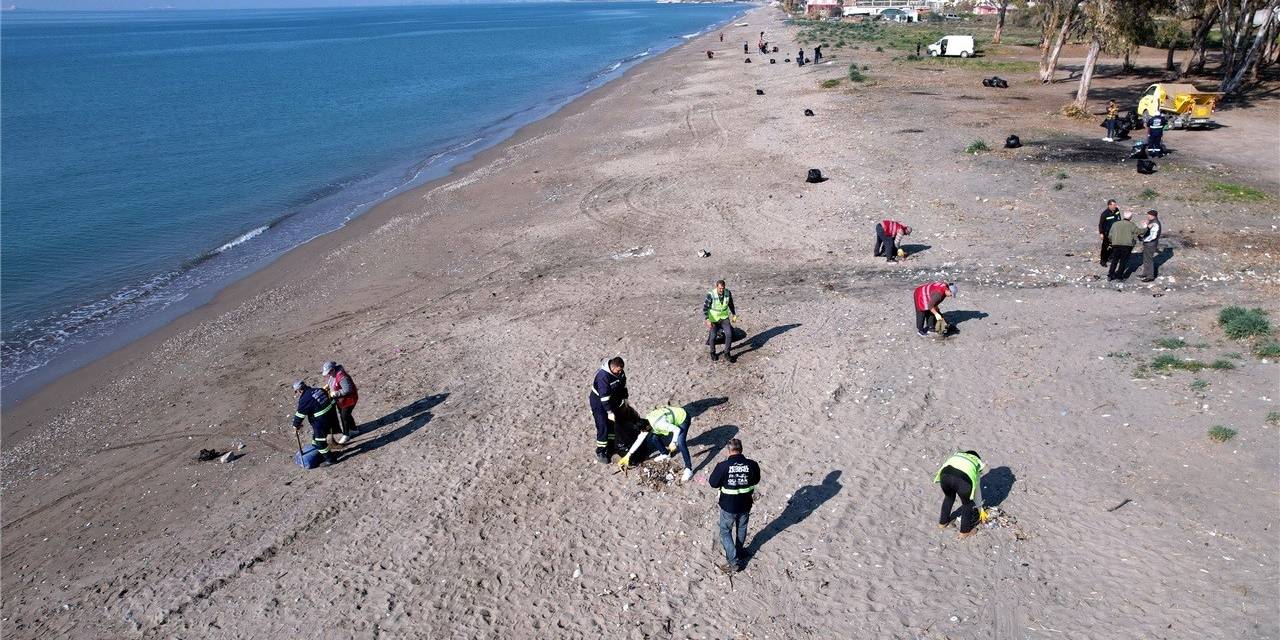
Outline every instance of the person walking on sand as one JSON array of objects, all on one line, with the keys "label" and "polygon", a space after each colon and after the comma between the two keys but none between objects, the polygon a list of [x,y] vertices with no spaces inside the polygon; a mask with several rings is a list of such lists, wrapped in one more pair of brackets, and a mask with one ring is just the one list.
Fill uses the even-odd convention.
[{"label": "person walking on sand", "polygon": [[1108,234],[1111,246],[1111,252],[1109,260],[1108,281],[1124,280],[1128,274],[1128,262],[1138,235],[1138,229],[1132,221],[1132,212],[1127,211],[1122,214],[1122,219],[1112,224]]},{"label": "person walking on sand", "polygon": [[660,406],[649,412],[639,426],[640,433],[625,455],[621,457],[618,464],[623,468],[630,466],[630,459],[646,442],[659,454],[656,459],[660,461],[665,460],[678,451],[681,455],[684,466],[681,482],[688,482],[693,476],[692,462],[687,443],[687,439],[690,422],[688,414],[683,408],[672,406]]},{"label": "person walking on sand", "polygon": [[1142,234],[1140,239],[1142,243],[1142,255],[1143,256],[1141,282],[1152,282],[1157,276],[1155,259],[1159,249],[1158,243],[1161,232],[1161,227],[1156,210],[1152,209],[1147,212],[1145,222],[1142,228]]},{"label": "person walking on sand", "polygon": [[1118,205],[1114,199],[1109,199],[1104,209],[1099,216],[1098,230],[1101,241],[1100,258],[1100,266],[1107,267],[1110,257],[1110,250],[1111,244],[1108,235],[1113,224],[1121,219],[1121,214]]},{"label": "person walking on sand", "polygon": [[608,464],[613,453],[617,430],[616,426],[617,414],[627,403],[628,394],[624,360],[620,357],[614,357],[601,365],[595,376],[589,396],[589,403],[596,429],[596,438],[595,447],[597,462]]},{"label": "person walking on sand", "polygon": [[736,310],[731,292],[726,288],[725,280],[718,280],[712,290],[708,292],[704,300],[703,315],[708,330],[707,343],[712,361],[718,360],[715,343],[718,330],[723,333],[725,342],[724,355],[730,364],[736,362],[736,358],[731,354],[731,347],[733,339],[733,324],[736,320]]},{"label": "person walking on sand", "polygon": [[939,528],[946,528],[954,519],[952,510],[956,496],[960,497],[962,504],[960,514],[960,538],[966,538],[976,533],[976,527],[980,520],[983,503],[981,494],[980,477],[987,467],[976,451],[969,450],[952,454],[943,464],[934,477],[933,481],[939,484],[944,494],[939,521]]},{"label": "person walking on sand", "polygon": [[723,572],[730,573],[742,570],[745,559],[744,551],[754,490],[762,478],[759,465],[743,455],[743,445],[739,438],[731,438],[726,445],[727,457],[714,468],[708,479],[708,485],[719,490],[719,506],[721,511],[719,521],[720,540],[725,554],[726,563],[720,567]]},{"label": "person walking on sand", "polygon": [[323,363],[321,373],[325,380],[324,388],[337,405],[340,431],[335,437],[335,442],[340,445],[346,444],[351,438],[357,437],[360,433],[353,415],[353,411],[358,401],[358,391],[352,378],[346,371],[343,366],[332,361]]},{"label": "person walking on sand", "polygon": [[293,389],[298,401],[292,423],[295,431],[300,427],[304,419],[308,421],[312,430],[312,444],[324,460],[320,466],[328,466],[334,464],[336,460],[329,450],[328,435],[338,430],[337,416],[334,403],[325,390],[311,387],[302,380],[298,380],[293,383]]},{"label": "person walking on sand", "polygon": [[939,310],[940,302],[949,297],[955,297],[957,293],[955,283],[941,282],[932,282],[921,285],[914,290],[913,296],[915,308],[917,334],[925,337],[931,327],[941,335],[945,335],[949,328]]},{"label": "person walking on sand", "polygon": [[904,236],[910,235],[912,231],[910,227],[894,220],[885,219],[876,225],[875,230],[876,238],[874,250],[874,257],[886,256],[888,262],[896,262],[898,257],[904,253],[901,248],[901,243]]}]

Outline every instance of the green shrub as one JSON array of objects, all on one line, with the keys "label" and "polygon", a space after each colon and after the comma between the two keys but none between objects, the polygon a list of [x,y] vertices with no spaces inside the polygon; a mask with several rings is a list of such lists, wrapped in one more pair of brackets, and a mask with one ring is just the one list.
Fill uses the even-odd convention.
[{"label": "green shrub", "polygon": [[1280,424],[1280,411],[1273,410],[1269,412],[1265,420],[1269,423],[1274,424]]},{"label": "green shrub", "polygon": [[1152,200],[1158,197],[1158,192],[1153,189],[1148,187],[1141,192],[1138,197],[1145,200]]},{"label": "green shrub", "polygon": [[1263,340],[1254,345],[1253,353],[1260,358],[1280,358],[1280,342],[1273,340]]},{"label": "green shrub", "polygon": [[1205,380],[1201,379],[1196,379],[1190,384],[1190,388],[1194,391],[1201,392],[1205,390],[1209,387],[1209,383]]},{"label": "green shrub", "polygon": [[1217,370],[1231,370],[1235,368],[1235,364],[1231,361],[1226,359],[1218,359],[1210,364],[1210,368]]},{"label": "green shrub", "polygon": [[972,142],[964,149],[965,153],[970,154],[977,154],[981,152],[988,152],[990,149],[985,142],[979,139]]},{"label": "green shrub", "polygon": [[1161,354],[1154,359],[1151,364],[1151,368],[1164,371],[1173,370],[1182,370],[1186,371],[1197,372],[1204,369],[1207,365],[1200,361],[1192,359],[1181,359],[1171,354]]},{"label": "green shrub", "polygon": [[1236,430],[1220,425],[1216,425],[1209,430],[1208,433],[1209,438],[1217,442],[1225,442],[1231,439],[1237,434]]},{"label": "green shrub", "polygon": [[1064,184],[1060,182],[1058,182],[1053,185],[1052,189],[1056,191],[1060,191],[1064,188]]},{"label": "green shrub", "polygon": [[1181,348],[1186,346],[1186,343],[1183,339],[1174,337],[1175,338],[1162,338],[1155,341],[1155,344],[1159,347],[1171,350]]},{"label": "green shrub", "polygon": [[876,52],[882,52],[884,51],[883,47],[879,46],[878,45],[875,49]]},{"label": "green shrub", "polygon": [[1059,170],[1055,175],[1056,179],[1060,180],[1064,180],[1069,177],[1067,172],[1063,170]]},{"label": "green shrub", "polygon": [[1219,316],[1219,322],[1228,338],[1237,339],[1255,336],[1263,336],[1271,333],[1271,328],[1266,311],[1259,308],[1247,309],[1236,306],[1230,306],[1221,310]]},{"label": "green shrub", "polygon": [[1229,183],[1211,182],[1206,187],[1208,192],[1212,195],[1222,199],[1236,201],[1255,202],[1264,200],[1268,198],[1268,194],[1262,191],[1246,186]]},{"label": "green shrub", "polygon": [[849,66],[848,75],[850,82],[862,82],[866,79],[859,70],[856,63]]},{"label": "green shrub", "polygon": [[833,88],[839,86],[841,82],[841,80],[837,78],[833,79],[828,79],[820,83],[821,88]]}]

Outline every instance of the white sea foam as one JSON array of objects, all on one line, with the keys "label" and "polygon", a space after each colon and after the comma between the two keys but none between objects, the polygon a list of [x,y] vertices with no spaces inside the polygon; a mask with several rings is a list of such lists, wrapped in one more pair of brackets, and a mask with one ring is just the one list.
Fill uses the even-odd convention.
[{"label": "white sea foam", "polygon": [[260,235],[270,229],[269,225],[264,225],[245,233],[231,241],[222,245],[213,252],[216,254],[220,254],[228,250],[244,243]]}]

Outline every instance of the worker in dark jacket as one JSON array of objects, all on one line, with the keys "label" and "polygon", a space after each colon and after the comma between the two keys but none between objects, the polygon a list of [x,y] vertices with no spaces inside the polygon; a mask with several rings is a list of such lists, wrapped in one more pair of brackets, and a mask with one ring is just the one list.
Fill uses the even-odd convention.
[{"label": "worker in dark jacket", "polygon": [[628,392],[626,384],[625,366],[622,357],[614,357],[601,365],[595,376],[589,398],[589,402],[596,428],[596,457],[598,462],[608,464],[614,451],[616,437],[618,413],[627,405]]},{"label": "worker in dark jacket", "polygon": [[896,262],[900,254],[906,257],[901,248],[901,243],[904,236],[910,235],[912,231],[910,227],[894,220],[885,219],[876,225],[875,230],[876,237],[874,257],[886,257],[888,262]]},{"label": "worker in dark jacket", "polygon": [[358,391],[352,378],[342,365],[329,361],[322,365],[322,375],[325,379],[325,388],[336,403],[339,414],[339,424],[340,432],[335,437],[335,441],[340,445],[346,444],[350,439],[358,436],[360,432],[353,416],[353,411],[358,401]]},{"label": "worker in dark jacket", "polygon": [[293,426],[297,431],[304,419],[309,422],[312,432],[312,444],[324,459],[322,466],[326,466],[336,462],[328,447],[328,435],[338,430],[338,424],[335,404],[324,389],[309,387],[302,379],[294,382],[293,387],[295,394],[298,398],[296,411],[293,417]]},{"label": "worker in dark jacket", "polygon": [[1101,240],[1100,261],[1100,266],[1107,267],[1110,257],[1110,250],[1111,244],[1108,235],[1113,224],[1121,219],[1121,214],[1118,205],[1114,199],[1110,199],[1100,215],[1098,225],[1098,232]]},{"label": "worker in dark jacket", "polygon": [[940,484],[944,494],[939,523],[939,528],[946,528],[954,519],[952,512],[955,498],[959,496],[962,502],[961,513],[960,537],[965,538],[976,532],[975,527],[983,517],[980,477],[986,466],[975,451],[969,450],[951,455],[934,476],[934,482]]},{"label": "worker in dark jacket", "polygon": [[719,489],[719,504],[721,511],[719,522],[719,532],[727,563],[720,568],[726,572],[740,571],[743,565],[746,536],[754,490],[760,479],[760,468],[756,462],[745,457],[740,439],[732,438],[727,443],[727,458],[715,466],[708,479],[710,487]]},{"label": "worker in dark jacket", "polygon": [[732,325],[736,320],[736,311],[731,293],[726,287],[725,280],[718,280],[712,290],[708,292],[705,298],[702,312],[708,331],[707,344],[710,351],[710,357],[714,362],[719,357],[716,352],[715,341],[718,331],[723,332],[725,339],[724,355],[731,364],[737,360],[731,354],[731,346],[733,337]]}]

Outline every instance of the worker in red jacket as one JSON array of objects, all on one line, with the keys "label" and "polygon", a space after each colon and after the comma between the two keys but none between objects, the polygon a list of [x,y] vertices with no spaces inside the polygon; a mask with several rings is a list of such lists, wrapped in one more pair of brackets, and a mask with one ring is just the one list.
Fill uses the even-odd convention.
[{"label": "worker in red jacket", "polygon": [[335,402],[339,411],[339,419],[340,433],[335,436],[335,441],[341,445],[360,434],[353,416],[353,411],[358,401],[358,391],[353,380],[342,365],[330,361],[323,364],[321,373],[325,380],[325,386],[330,396]]},{"label": "worker in red jacket", "polygon": [[920,286],[915,289],[913,294],[916,314],[916,327],[918,335],[926,336],[932,319],[934,329],[941,335],[945,335],[949,328],[938,308],[940,303],[946,298],[956,296],[956,284],[946,282],[932,282]]},{"label": "worker in red jacket", "polygon": [[911,228],[897,221],[886,219],[876,225],[875,229],[876,237],[874,257],[886,256],[888,262],[896,262],[900,251],[901,243],[903,237],[911,234]]}]

